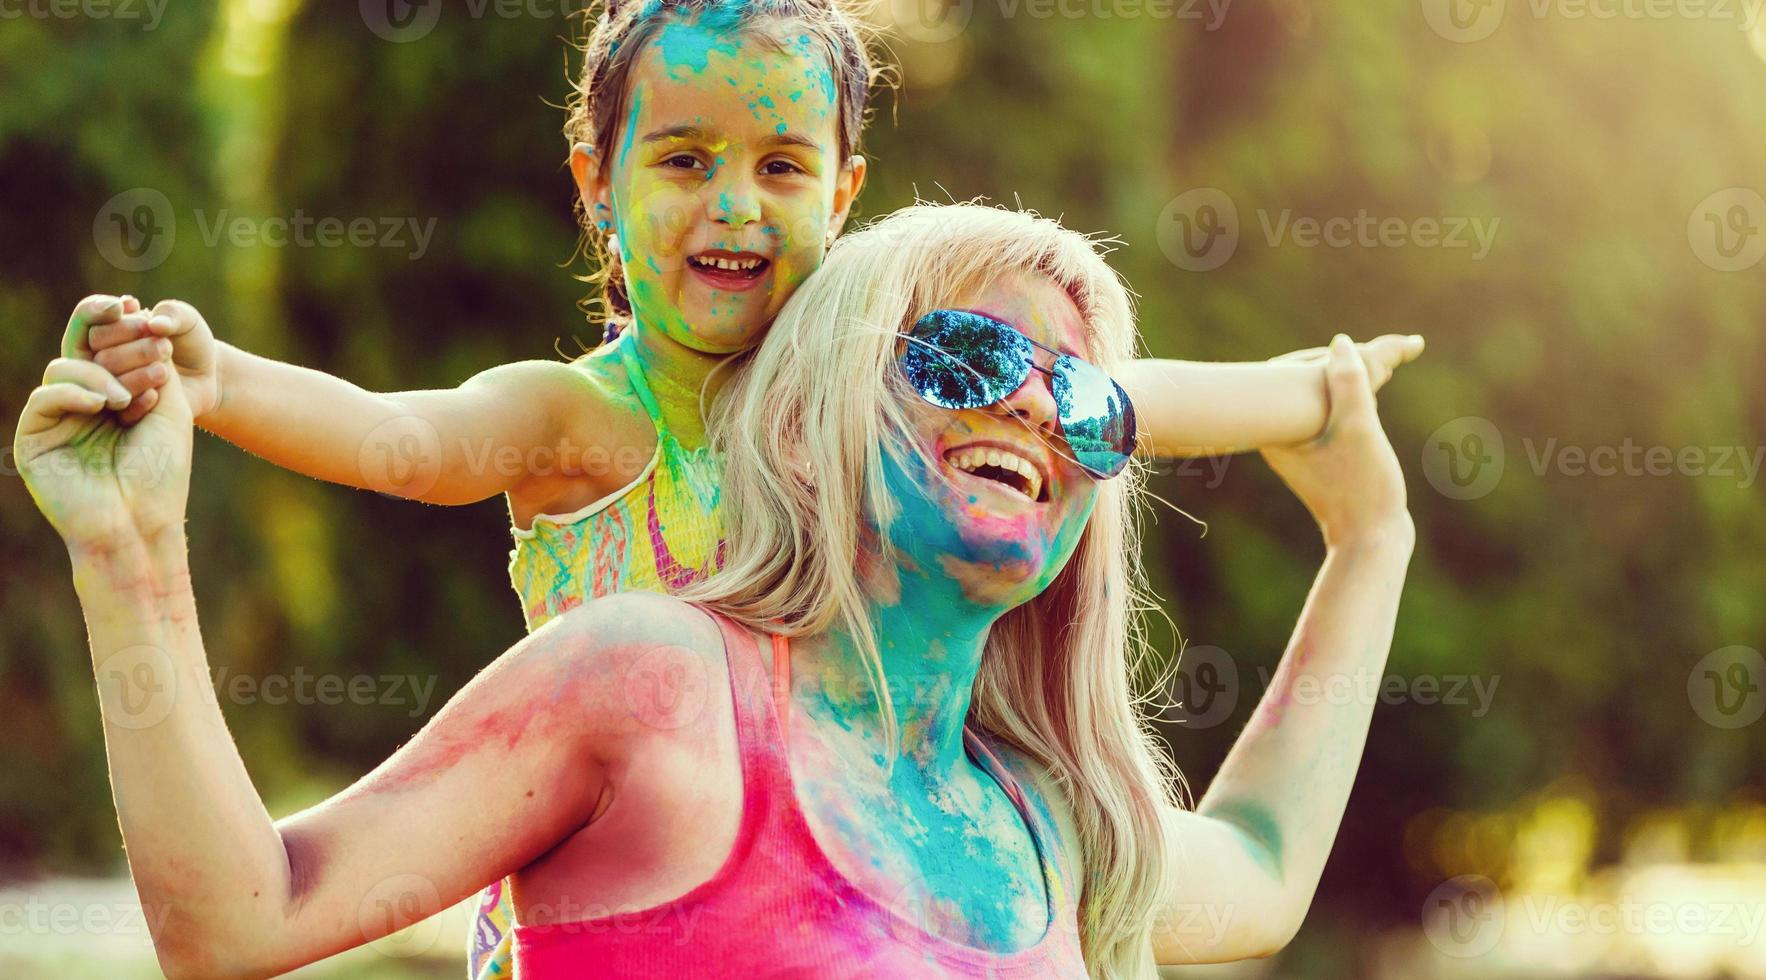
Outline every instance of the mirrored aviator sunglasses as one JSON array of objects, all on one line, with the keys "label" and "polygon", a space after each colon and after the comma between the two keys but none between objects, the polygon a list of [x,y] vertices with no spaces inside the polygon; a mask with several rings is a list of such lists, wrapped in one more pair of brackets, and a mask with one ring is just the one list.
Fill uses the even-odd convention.
[{"label": "mirrored aviator sunglasses", "polygon": [[[1049,375],[1059,425],[1069,451],[1056,450],[1096,478],[1107,479],[1122,473],[1132,455],[1136,436],[1135,412],[1123,388],[1093,364],[1035,342],[1004,322],[970,311],[941,309],[925,314],[904,337],[899,359],[905,378],[920,396],[931,404],[950,409],[975,409],[998,403],[1020,388],[1033,369]],[[1055,354],[1052,369],[1035,363],[1038,349]]]}]

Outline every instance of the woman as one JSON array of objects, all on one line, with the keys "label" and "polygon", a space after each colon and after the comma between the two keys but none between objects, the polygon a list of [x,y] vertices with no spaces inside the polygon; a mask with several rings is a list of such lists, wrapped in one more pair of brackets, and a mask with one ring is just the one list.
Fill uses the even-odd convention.
[{"label": "woman", "polygon": [[1194,813],[1171,803],[1162,760],[1133,708],[1129,666],[1138,659],[1132,408],[1105,373],[1130,355],[1134,337],[1127,293],[1089,241],[1035,216],[972,206],[910,208],[842,241],[720,395],[729,525],[725,569],[681,599],[629,594],[588,603],[530,635],[463,688],[411,742],[338,797],[276,823],[265,813],[210,694],[182,532],[192,421],[176,382],[140,424],[123,431],[103,412],[109,376],[93,362],[55,360],[25,408],[15,450],[35,499],[67,543],[88,623],[124,844],[168,975],[270,975],[377,938],[513,875],[519,976],[1152,976],[1153,964],[1264,956],[1285,944],[1303,920],[1356,770],[1373,705],[1291,697],[1297,686],[1383,667],[1413,537],[1398,466],[1378,424],[1365,367],[1344,337],[1330,347],[1331,424],[1317,443],[1264,454],[1319,521],[1328,553],[1289,650],[1254,718]]}]

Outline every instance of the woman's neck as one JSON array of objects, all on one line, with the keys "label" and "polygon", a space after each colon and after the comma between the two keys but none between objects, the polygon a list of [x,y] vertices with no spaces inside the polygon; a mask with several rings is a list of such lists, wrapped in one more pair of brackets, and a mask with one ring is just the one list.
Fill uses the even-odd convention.
[{"label": "woman's neck", "polygon": [[[890,567],[865,576],[867,604],[896,721],[896,764],[905,763],[931,779],[947,777],[964,764],[963,730],[987,637],[1003,610],[973,603],[955,580],[938,571],[930,573]],[[811,713],[848,730],[872,735],[878,764],[891,762],[883,753],[885,726],[881,700],[862,662],[858,640],[847,628],[840,626],[793,645],[792,666],[795,701]]]}]

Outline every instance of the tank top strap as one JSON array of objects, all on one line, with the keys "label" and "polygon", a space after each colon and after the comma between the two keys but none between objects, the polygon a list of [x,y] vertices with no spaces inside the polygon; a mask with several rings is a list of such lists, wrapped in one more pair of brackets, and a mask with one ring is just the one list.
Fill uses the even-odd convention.
[{"label": "tank top strap", "polygon": [[643,367],[636,354],[634,347],[636,341],[629,331],[622,335],[615,344],[633,390],[660,435],[667,430],[657,401],[648,383]]},{"label": "tank top strap", "polygon": [[698,607],[712,618],[722,633],[730,677],[738,745],[743,764],[745,788],[748,800],[778,806],[795,805],[779,707],[787,702],[789,695],[789,641],[785,636],[771,635],[771,664],[764,660],[753,632],[717,611],[702,606]]}]

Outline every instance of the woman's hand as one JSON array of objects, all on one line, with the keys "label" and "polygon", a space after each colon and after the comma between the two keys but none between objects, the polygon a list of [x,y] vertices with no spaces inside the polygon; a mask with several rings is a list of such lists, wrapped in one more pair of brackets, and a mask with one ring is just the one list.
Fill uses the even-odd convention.
[{"label": "woman's hand", "polygon": [[[134,542],[151,542],[168,529],[182,530],[189,485],[193,419],[179,379],[169,373],[154,407],[137,425],[125,429],[117,415],[131,403],[130,393],[109,371],[92,361],[61,356],[48,364],[42,383],[29,397],[15,433],[14,457],[34,501],[71,550],[112,548]],[[83,325],[120,312],[120,299],[97,295],[84,300],[74,311],[73,319]]]},{"label": "woman's hand", "polygon": [[1330,547],[1367,535],[1411,528],[1402,473],[1379,421],[1368,369],[1354,344],[1341,333],[1331,343],[1325,368],[1330,404],[1326,427],[1317,439],[1296,446],[1265,448],[1262,456],[1307,507],[1317,521]]}]

